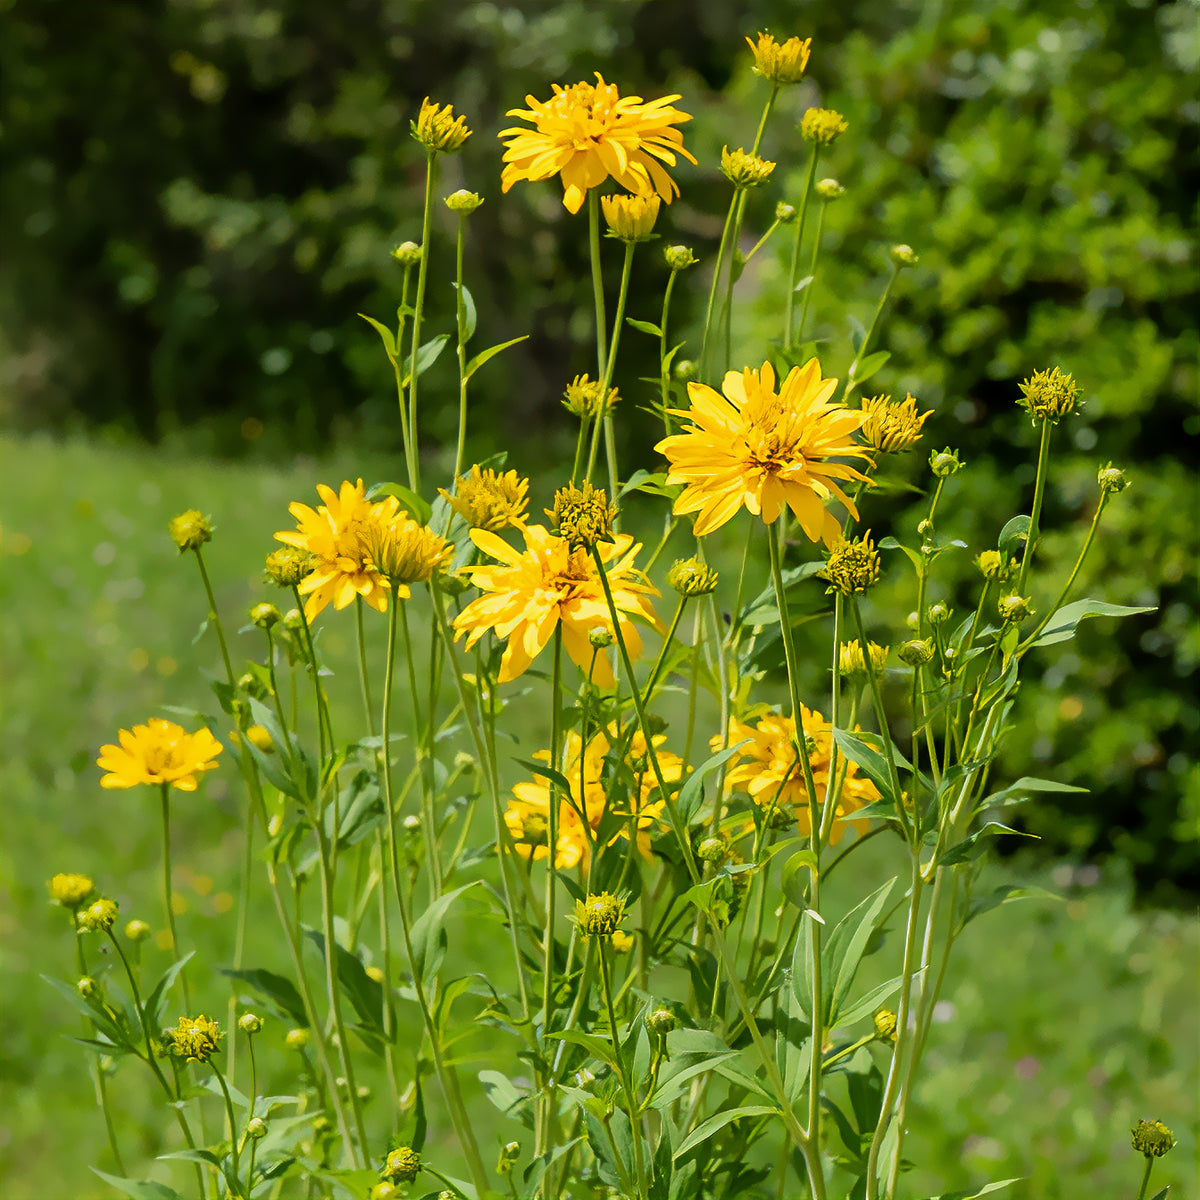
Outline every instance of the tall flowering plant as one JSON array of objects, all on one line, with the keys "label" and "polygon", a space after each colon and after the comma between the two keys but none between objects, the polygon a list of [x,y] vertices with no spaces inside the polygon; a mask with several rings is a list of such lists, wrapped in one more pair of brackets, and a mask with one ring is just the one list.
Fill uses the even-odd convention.
[{"label": "tall flowering plant", "polygon": [[[670,300],[679,276],[699,261],[691,247],[668,245],[659,320],[626,319],[633,252],[654,237],[686,182],[680,96],[644,101],[599,78],[528,97],[503,133],[501,190],[558,179],[570,214],[588,206],[596,369],[565,384],[564,405],[578,426],[572,471],[527,479],[521,448],[467,468],[469,381],[512,341],[477,351],[462,251],[478,194],[454,192],[456,328],[421,341],[438,161],[472,136],[464,117],[428,99],[411,125],[427,166],[421,242],[398,247],[399,326],[369,319],[395,371],[403,483],[317,485],[318,505],[296,501],[264,568],[284,602],[257,604],[236,643],[227,636],[205,563],[213,524],[195,509],[171,522],[177,547],[194,558],[222,668],[212,733],[153,718],[101,749],[102,787],[160,790],[168,967],[154,980],[138,947],[152,929],[139,919],[116,931],[118,909],[85,875],[55,874],[49,889],[77,927],[79,984],[58,989],[83,1016],[116,1173],[99,1172],[128,1195],[185,1195],[146,1176],[140,1148],[110,1115],[111,1075],[145,1071],[180,1130],[188,1196],[557,1197],[897,1196],[904,1191],[906,1121],[954,943],[1007,894],[976,892],[977,871],[1011,804],[1069,780],[1003,780],[1003,740],[1027,655],[1070,638],[1082,619],[1132,611],[1071,594],[1106,507],[1126,485],[1117,467],[1100,468],[1094,518],[1066,581],[1039,580],[1037,554],[1056,424],[1077,417],[1083,388],[1058,366],[1031,374],[1019,400],[1041,434],[1030,508],[997,526],[995,544],[977,548],[974,607],[956,616],[941,597],[965,544],[953,538],[963,464],[950,448],[928,454],[930,500],[912,545],[863,528],[887,518],[877,485],[881,462],[917,447],[938,414],[861,389],[883,367],[886,301],[916,252],[895,245],[872,323],[848,349],[803,341],[826,208],[843,187],[815,179],[818,156],[849,131],[836,111],[807,109],[798,129],[811,148],[802,187],[777,199],[773,222],[745,255],[742,232],[787,174],[760,156],[765,132],[810,64],[809,40],[747,39],[768,92],[752,143],[720,155],[732,192],[700,330],[670,331]],[[214,768],[239,775],[245,807],[236,961],[220,977],[199,971],[174,928],[169,817],[172,789],[191,793]],[[430,373],[425,402],[458,405],[456,470],[435,493],[423,485],[418,381],[453,337],[458,391]],[[792,233],[781,253],[781,327],[734,344],[739,270],[782,229]],[[613,434],[619,382],[662,418],[658,471],[622,471]],[[355,738],[330,700],[322,627],[352,623],[362,710]],[[657,390],[617,371],[625,324],[659,341]],[[263,1089],[263,1027],[273,1017],[299,1072],[285,1093]],[[826,636],[820,687],[796,645],[799,605]],[[249,915],[279,924],[275,958],[248,961]],[[1142,1122],[1133,1137],[1149,1168],[1174,1142],[1164,1125]],[[622,264],[612,321],[603,284],[602,218]],[[874,602],[883,578],[906,590],[906,622]],[[467,924],[486,932],[486,961],[465,961],[460,938]],[[657,506],[663,531],[652,551],[632,533]],[[740,566],[718,571],[725,531],[745,546]],[[386,653],[368,652],[367,621],[383,623]],[[95,935],[112,951],[107,969],[83,949]],[[890,964],[873,983],[860,968],[869,953]],[[539,720],[521,717],[520,695],[533,696]],[[528,507],[539,491],[547,502],[544,524]]]}]

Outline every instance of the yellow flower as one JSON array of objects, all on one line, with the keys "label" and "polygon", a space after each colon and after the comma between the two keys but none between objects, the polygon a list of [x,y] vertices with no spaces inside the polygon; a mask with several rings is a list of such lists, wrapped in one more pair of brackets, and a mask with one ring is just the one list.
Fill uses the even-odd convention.
[{"label": "yellow flower", "polygon": [[746,41],[754,54],[756,72],[775,83],[788,84],[799,82],[803,77],[810,56],[811,40],[792,37],[780,45],[771,34],[759,32],[757,44],[747,36]]},{"label": "yellow flower", "polygon": [[219,1046],[219,1040],[222,1035],[216,1022],[202,1014],[195,1019],[181,1015],[175,1029],[163,1031],[164,1046],[175,1056],[199,1063],[206,1063]]},{"label": "yellow flower", "polygon": [[1024,396],[1017,402],[1026,409],[1035,423],[1039,420],[1048,420],[1055,424],[1064,416],[1074,411],[1079,403],[1080,388],[1071,375],[1063,372],[1056,366],[1050,370],[1038,372],[1020,384]]},{"label": "yellow flower", "polygon": [[628,243],[635,243],[651,239],[662,201],[655,195],[614,195],[601,197],[601,205],[604,217],[612,236]]},{"label": "yellow flower", "polygon": [[801,120],[800,129],[803,138],[823,145],[828,145],[835,141],[848,127],[844,117],[836,111],[810,107],[804,114]]},{"label": "yellow flower", "polygon": [[399,1147],[389,1152],[381,1173],[390,1181],[408,1183],[414,1181],[421,1168],[421,1155],[409,1147]]},{"label": "yellow flower", "polygon": [[411,136],[430,153],[444,152],[451,153],[459,150],[471,134],[463,116],[454,117],[452,104],[440,107],[427,96],[423,101],[417,119],[410,122]]},{"label": "yellow flower", "polygon": [[434,531],[404,516],[399,516],[387,521],[371,521],[366,523],[361,534],[366,559],[399,591],[409,592],[404,585],[417,582],[426,582],[451,553],[452,547]]},{"label": "yellow flower", "polygon": [[740,148],[732,151],[726,146],[722,148],[721,163],[722,172],[738,189],[758,186],[765,182],[775,169],[776,164],[748,152]]},{"label": "yellow flower", "polygon": [[932,414],[932,409],[918,415],[914,396],[908,394],[904,402],[894,403],[890,396],[880,396],[865,400],[862,407],[866,416],[862,429],[864,437],[877,450],[883,452],[900,452],[908,449],[920,439],[923,424]]},{"label": "yellow flower", "polygon": [[74,910],[79,908],[94,892],[95,886],[91,878],[83,874],[68,873],[57,874],[49,880],[48,886],[52,900],[59,905]]},{"label": "yellow flower", "polygon": [[[325,503],[316,510],[299,502],[293,502],[288,509],[299,523],[297,530],[276,532],[275,537],[289,546],[311,553],[316,561],[299,586],[300,593],[306,596],[305,615],[310,623],[332,601],[337,611],[346,608],[357,595],[380,612],[386,611],[389,589],[387,581],[371,560],[364,544],[364,536],[374,527],[385,525],[402,515],[398,500],[391,495],[376,504],[366,500],[363,482],[360,478],[355,485],[344,481],[338,493],[322,483],[316,489]],[[397,586],[397,597],[406,598],[411,594],[405,586]]]},{"label": "yellow flower", "polygon": [[[844,675],[863,675],[867,673],[867,663],[858,639],[840,644],[839,650],[839,669]],[[868,641],[867,649],[872,670],[877,674],[885,670],[891,647]]]},{"label": "yellow flower", "polygon": [[[590,845],[610,805],[603,783],[604,764],[619,733],[612,725],[607,730],[594,733],[584,750],[578,732],[568,731],[562,750],[561,771],[571,785],[571,799],[560,798],[555,867],[565,870],[590,861]],[[650,857],[650,836],[660,824],[665,802],[659,792],[640,729],[630,738],[624,761],[636,785],[626,808],[611,810],[625,822],[612,841],[629,837],[629,824],[636,818],[636,843],[643,857]],[[504,816],[520,854],[537,862],[547,858],[551,790],[548,782],[540,777],[513,786],[514,799]],[[652,738],[658,762],[666,784],[678,783],[684,770],[681,758],[664,749],[665,733]],[[533,755],[538,761],[550,763],[550,752],[542,749]]]},{"label": "yellow flower", "polygon": [[866,591],[877,582],[880,568],[880,558],[867,530],[860,538],[852,539],[839,538],[831,548],[821,573],[830,583],[829,592],[837,591],[847,596]]},{"label": "yellow flower", "polygon": [[76,925],[80,931],[97,932],[110,930],[118,914],[119,905],[110,898],[101,897],[76,912]]},{"label": "yellow flower", "polygon": [[769,524],[776,520],[785,504],[791,509],[810,540],[833,544],[842,528],[825,506],[830,497],[839,500],[856,519],[858,511],[834,480],[866,479],[860,471],[838,459],[857,457],[870,462],[867,452],[850,439],[864,420],[863,412],[828,403],[838,384],[836,379],[822,379],[819,362],[813,358],[802,368],[793,368],[775,395],[775,374],[770,365],[726,374],[722,386],[724,397],[705,384],[689,383],[690,410],[670,410],[693,423],[683,432],[660,441],[656,447],[671,463],[667,482],[688,485],[675,502],[675,514],[698,512],[695,533],[703,536],[728,522],[742,506]]},{"label": "yellow flower", "polygon": [[677,560],[668,573],[668,583],[681,597],[688,598],[709,594],[715,590],[719,580],[718,572],[697,558],[693,557],[686,560]]},{"label": "yellow flower", "polygon": [[454,511],[473,527],[497,532],[510,526],[521,527],[525,524],[528,496],[529,480],[522,477],[514,470],[502,474],[473,465],[467,476],[455,477],[455,496],[439,488],[440,493]]},{"label": "yellow flower", "polygon": [[169,534],[181,553],[191,550],[196,550],[203,544],[211,540],[213,531],[212,521],[197,510],[193,509],[184,512],[171,519],[168,525]]},{"label": "yellow flower", "polygon": [[568,411],[581,419],[594,419],[605,414],[613,408],[620,398],[617,387],[611,387],[605,400],[601,403],[602,380],[592,381],[586,373],[575,377],[565,390],[563,402]]},{"label": "yellow flower", "polygon": [[110,789],[130,788],[142,784],[168,784],[182,791],[191,792],[197,789],[197,775],[216,766],[212,760],[222,752],[222,746],[206,727],[189,735],[181,726],[160,718],[151,718],[147,725],[135,725],[132,731],[119,731],[120,746],[109,744],[102,747],[96,763],[108,773],[101,778],[101,786]]},{"label": "yellow flower", "polygon": [[611,543],[613,539],[613,522],[617,514],[616,506],[610,503],[607,492],[584,481],[581,488],[571,484],[558,490],[555,495],[552,508],[545,511],[552,521],[556,534],[566,540],[570,549],[582,548],[589,550],[601,542]]},{"label": "yellow flower", "polygon": [[597,72],[595,85],[583,81],[567,88],[554,84],[552,100],[540,101],[530,94],[525,99],[530,108],[509,110],[508,114],[532,122],[534,130],[514,126],[500,132],[499,137],[506,142],[501,188],[506,193],[517,180],[545,180],[559,173],[564,187],[563,206],[577,214],[588,191],[610,178],[635,196],[656,194],[669,205],[679,189],[663,165],[675,166],[677,153],[695,164],[695,159],[683,146],[683,135],[674,126],[692,118],[671,104],[680,97],[674,94],[645,104],[639,96],[620,97],[617,86],[606,83]]},{"label": "yellow flower", "polygon": [[[793,809],[802,835],[811,832],[807,789],[796,746],[796,726],[793,719],[776,712],[767,712],[753,727],[734,718],[730,721],[729,746],[748,741],[732,760],[725,780],[729,792],[745,792],[761,808]],[[867,829],[867,821],[848,819],[854,811],[879,799],[879,793],[869,779],[859,776],[857,765],[849,762],[836,809],[836,818],[831,828],[830,843],[837,844],[847,823],[860,833]],[[808,740],[808,754],[819,804],[824,798],[829,776],[832,740],[829,727],[821,713],[802,707],[801,713]],[[714,752],[721,748],[721,737],[711,739]]]},{"label": "yellow flower", "polygon": [[586,936],[611,937],[624,917],[626,900],[621,896],[606,891],[598,894],[588,894],[586,900],[577,901],[575,906],[576,922],[580,929]]},{"label": "yellow flower", "polygon": [[[522,528],[526,549],[518,552],[491,532],[473,529],[471,536],[477,547],[500,563],[464,568],[483,595],[471,602],[454,621],[456,636],[468,633],[467,648],[472,648],[489,628],[508,643],[502,659],[498,681],[507,682],[521,675],[548,644],[561,621],[563,646],[572,660],[586,672],[591,665],[594,651],[587,634],[597,626],[613,631],[608,607],[594,561],[585,550],[571,551],[565,539],[554,536],[543,525]],[[628,534],[617,534],[614,541],[598,547],[620,617],[620,629],[632,657],[641,653],[641,637],[631,617],[636,616],[660,628],[649,597],[660,594],[632,564],[640,548]],[[597,653],[592,678],[599,686],[612,686],[615,681],[607,656]]]}]

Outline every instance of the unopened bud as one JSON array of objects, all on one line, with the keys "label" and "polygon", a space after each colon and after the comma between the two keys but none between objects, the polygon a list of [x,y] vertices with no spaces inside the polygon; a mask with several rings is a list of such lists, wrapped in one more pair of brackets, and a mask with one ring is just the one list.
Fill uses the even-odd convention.
[{"label": "unopened bud", "polygon": [[913,639],[902,644],[898,650],[898,654],[902,662],[913,667],[921,666],[930,662],[934,656],[935,650],[933,645],[929,640]]},{"label": "unopened bud", "polygon": [[1117,494],[1129,486],[1122,470],[1109,463],[1098,471],[1097,482],[1103,494]]},{"label": "unopened bud", "polygon": [[1032,609],[1028,598],[1013,593],[1005,596],[1000,599],[997,606],[999,614],[1004,621],[1015,624],[1021,622],[1031,615]]},{"label": "unopened bud", "polygon": [[817,194],[824,200],[830,201],[843,197],[846,189],[836,179],[826,178],[817,182],[816,187]]},{"label": "unopened bud", "polygon": [[252,623],[261,629],[268,630],[283,619],[279,609],[272,603],[260,603],[251,608],[249,615]]},{"label": "unopened bud", "polygon": [[677,244],[664,247],[664,258],[669,268],[674,271],[685,269],[699,261],[690,247]]},{"label": "unopened bud", "polygon": [[958,456],[958,452],[947,447],[943,451],[930,453],[930,466],[936,477],[945,478],[955,474],[963,465]]},{"label": "unopened bud", "polygon": [[239,1019],[237,1024],[240,1030],[248,1035],[256,1034],[261,1031],[263,1024],[262,1018],[256,1014],[252,1013],[245,1013]]},{"label": "unopened bud", "polygon": [[930,624],[936,626],[944,623],[951,616],[951,610],[945,605],[941,603],[935,603],[927,610],[927,617]]},{"label": "unopened bud", "polygon": [[891,247],[890,255],[894,263],[901,268],[916,265],[919,260],[912,247],[906,244],[896,244]]},{"label": "unopened bud", "polygon": [[588,631],[588,640],[591,646],[596,649],[605,649],[611,646],[614,640],[613,635],[610,631],[602,626],[597,626]]},{"label": "unopened bud", "polygon": [[143,920],[133,919],[128,922],[124,928],[124,932],[127,939],[133,942],[138,943],[145,940],[149,935],[151,931],[149,924]]},{"label": "unopened bud", "polygon": [[775,213],[775,220],[781,224],[791,224],[796,219],[797,211],[794,206],[780,201],[776,206]]},{"label": "unopened bud", "polygon": [[268,1126],[266,1121],[259,1117],[252,1117],[247,1124],[246,1131],[248,1137],[253,1140],[258,1140],[266,1136],[268,1132]]},{"label": "unopened bud", "polygon": [[447,208],[452,212],[465,215],[474,211],[483,203],[483,199],[477,194],[464,189],[460,189],[445,198],[444,202]]},{"label": "unopened bud", "polygon": [[411,267],[419,264],[422,256],[422,250],[420,245],[410,240],[402,243],[391,251],[392,257],[405,266]]}]

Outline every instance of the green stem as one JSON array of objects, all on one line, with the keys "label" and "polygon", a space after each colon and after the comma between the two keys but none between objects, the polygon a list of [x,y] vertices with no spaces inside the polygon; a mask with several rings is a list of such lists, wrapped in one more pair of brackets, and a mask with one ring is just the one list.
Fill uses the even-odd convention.
[{"label": "green stem", "polygon": [[421,257],[418,269],[417,291],[414,308],[409,373],[408,397],[410,446],[409,474],[412,490],[419,493],[420,485],[420,472],[418,422],[418,358],[430,249],[433,193],[437,158],[436,152],[430,151],[427,155],[424,204],[422,224]]},{"label": "green stem", "polygon": [[[415,659],[409,627],[406,607],[397,597],[393,597],[393,605],[400,610],[400,625],[404,646],[410,695],[413,743],[421,784],[421,825],[431,879],[432,899],[440,897],[444,888],[437,843],[433,799],[432,761],[425,735],[426,726],[422,724],[420,698],[416,674]],[[431,729],[433,713],[427,713],[427,720]]]},{"label": "green stem", "polygon": [[589,251],[595,318],[598,375],[603,379],[607,370],[608,355],[606,346],[607,328],[600,254],[600,213],[598,192],[594,189],[588,189]]},{"label": "green stem", "polygon": [[645,686],[644,691],[648,700],[652,699],[658,684],[659,678],[664,666],[667,654],[676,632],[683,613],[687,598],[681,594],[677,607],[662,643],[659,654]]},{"label": "green stem", "polygon": [[599,396],[602,413],[598,414],[590,448],[585,480],[590,480],[594,466],[600,429],[603,428],[609,483],[610,496],[616,500],[618,479],[615,452],[615,439],[612,408],[608,401],[609,393],[619,347],[631,273],[634,246],[632,242],[626,244],[611,343],[603,368]]},{"label": "green stem", "polygon": [[456,246],[456,316],[457,352],[459,379],[459,416],[454,473],[456,479],[461,476],[465,457],[465,440],[466,436],[468,380],[466,373],[466,351],[469,334],[466,327],[466,308],[464,296],[464,251],[466,215],[459,213]]},{"label": "green stem", "polygon": [[304,602],[296,586],[292,590],[300,613],[308,661],[307,666],[313,680],[318,727],[319,751],[318,790],[323,785],[325,762],[327,750],[332,748],[334,741],[327,703],[321,683],[318,663],[310,624],[305,611]]},{"label": "green stem", "polygon": [[[170,784],[165,782],[160,785],[162,845],[162,882],[164,902],[169,933],[171,938],[172,958],[176,964],[180,961],[179,943],[173,905],[173,895],[169,798]],[[185,1009],[191,1013],[191,997],[185,969],[180,974]]]},{"label": "green stem", "polygon": [[891,273],[879,300],[871,321],[856,354],[848,370],[845,390],[842,397],[843,403],[848,403],[850,395],[857,385],[856,376],[857,368],[867,354],[869,344],[885,306],[892,287],[899,274],[899,267],[893,262],[891,266]]},{"label": "green stem", "polygon": [[219,617],[214,594],[200,548],[198,545],[194,550],[208,604],[208,620],[216,633],[224,666],[226,671],[227,680],[231,687],[236,686],[234,674],[222,624]]},{"label": "green stem", "polygon": [[824,220],[828,205],[828,201],[822,201],[818,212],[817,223],[813,241],[808,278],[809,282],[804,289],[804,295],[799,324],[796,334],[796,342],[801,344],[804,329],[807,322],[811,296],[814,290],[817,264],[821,246]]},{"label": "green stem", "polygon": [[609,962],[607,957],[605,937],[600,937],[598,947],[601,978],[614,1053],[620,1064],[619,1071],[622,1088],[625,1094],[627,1113],[630,1124],[630,1137],[633,1154],[638,1196],[642,1200],[647,1197],[647,1183],[642,1142],[641,1125],[638,1115],[638,1106],[627,1069],[619,1055],[620,1037],[613,1004]]},{"label": "green stem", "polygon": [[399,308],[397,328],[395,341],[396,355],[388,355],[393,367],[401,426],[402,448],[410,490],[416,491],[417,482],[414,476],[414,468],[416,448],[409,426],[404,381],[402,376],[400,359],[408,302],[408,295],[412,269],[411,264],[405,264],[402,277],[401,303]]},{"label": "green stem", "polygon": [[1145,1165],[1137,1198],[1137,1200],[1144,1200],[1148,1190],[1149,1182],[1154,1161],[1153,1156],[1145,1155]]},{"label": "green stem", "polygon": [[216,1077],[224,1098],[229,1132],[232,1162],[232,1180],[227,1179],[232,1193],[238,1196],[247,1196],[247,1190],[242,1186],[239,1167],[239,1140],[236,1127],[236,1120],[231,1096],[224,1077],[215,1061],[210,1058],[208,1062]]},{"label": "green stem", "polygon": [[1051,436],[1053,425],[1047,417],[1042,419],[1034,498],[1021,566],[1016,587],[1017,593],[1023,595],[1028,572],[1032,559],[1034,547],[1039,532],[1041,509],[1043,503]]},{"label": "green stem", "polygon": [[677,268],[672,268],[665,288],[659,327],[660,331],[659,343],[660,355],[660,393],[663,412],[664,435],[671,436],[671,422],[668,410],[671,404],[670,395],[667,337],[668,320],[670,304],[675,282],[679,272]]},{"label": "green stem", "polygon": [[793,240],[787,292],[785,299],[784,330],[784,351],[790,351],[796,343],[793,340],[794,312],[796,289],[799,282],[799,263],[804,230],[813,186],[820,149],[820,142],[814,142]]},{"label": "green stem", "polygon": [[363,601],[361,595],[356,595],[355,600],[358,661],[361,692],[369,735],[374,737],[376,732],[374,720],[374,710],[371,696],[365,637]]},{"label": "green stem", "polygon": [[729,247],[741,190],[735,190],[726,217],[711,280],[702,333],[700,355],[700,374],[702,379],[709,378],[709,345],[711,336],[722,267]]}]

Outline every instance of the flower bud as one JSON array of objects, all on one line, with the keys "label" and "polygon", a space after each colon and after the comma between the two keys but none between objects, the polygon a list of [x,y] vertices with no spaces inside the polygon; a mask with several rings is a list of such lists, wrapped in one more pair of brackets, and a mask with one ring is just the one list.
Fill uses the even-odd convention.
[{"label": "flower bud", "polygon": [[817,182],[816,189],[818,196],[825,201],[836,200],[844,195],[846,189],[835,178],[826,178]]},{"label": "flower bud", "polygon": [[309,1030],[305,1028],[292,1028],[285,1036],[285,1044],[288,1049],[295,1051],[303,1051],[307,1046],[311,1036]]},{"label": "flower bud", "polygon": [[464,189],[459,189],[445,198],[444,202],[449,211],[462,215],[466,215],[474,211],[483,203],[483,199],[477,194]]},{"label": "flower bud", "polygon": [[912,247],[906,244],[896,244],[891,247],[890,256],[898,268],[915,265],[920,261]]},{"label": "flower bud", "polygon": [[1040,419],[1056,425],[1061,418],[1075,411],[1079,405],[1080,388],[1071,375],[1063,372],[1056,366],[1051,369],[1037,372],[1019,385],[1023,394],[1017,403],[1026,409],[1035,425]]},{"label": "flower bud", "polygon": [[272,603],[261,603],[252,607],[249,615],[253,624],[260,629],[267,630],[272,628],[283,619],[279,609]]},{"label": "flower bud", "polygon": [[145,940],[149,936],[151,929],[148,923],[142,920],[137,919],[133,919],[128,922],[124,928],[124,932],[127,939],[135,943],[139,943]]},{"label": "flower bud", "polygon": [[292,632],[299,632],[303,630],[305,626],[305,622],[302,612],[296,608],[292,608],[284,615],[283,624],[286,629]]},{"label": "flower bud", "polygon": [[168,529],[171,537],[181,553],[191,550],[195,550],[212,539],[213,530],[212,521],[197,510],[193,509],[179,514],[169,522]]},{"label": "flower bud", "polygon": [[1109,494],[1119,493],[1129,486],[1122,470],[1109,463],[1098,471],[1097,481],[1102,493]]},{"label": "flower bud", "polygon": [[613,635],[609,630],[602,626],[596,626],[589,630],[588,637],[589,644],[594,648],[598,650],[610,647],[614,641]]},{"label": "flower bud", "polygon": [[312,570],[316,562],[315,556],[307,551],[292,547],[282,547],[267,554],[264,567],[264,574],[267,581],[282,587],[292,588],[298,585]]},{"label": "flower bud", "polygon": [[674,244],[664,248],[664,259],[669,268],[674,271],[683,270],[699,261],[690,247],[678,244]]},{"label": "flower bud", "polygon": [[802,138],[820,145],[830,145],[849,127],[842,115],[833,109],[810,108],[803,115],[799,127]]},{"label": "flower bud", "polygon": [[902,644],[898,650],[898,654],[902,662],[909,666],[916,667],[927,664],[933,659],[935,652],[933,644],[929,640],[912,639]]},{"label": "flower bud", "polygon": [[1017,624],[1029,617],[1033,611],[1028,598],[1013,593],[1000,598],[997,606],[1000,617],[1007,623]]},{"label": "flower bud", "polygon": [[880,568],[880,558],[867,530],[860,538],[848,540],[842,536],[830,550],[821,573],[830,583],[829,592],[837,591],[847,596],[866,591],[877,582]]},{"label": "flower bud", "polygon": [[668,583],[681,597],[688,598],[709,594],[715,590],[719,577],[717,572],[697,558],[693,557],[685,560],[678,560],[668,572]]},{"label": "flower bud", "polygon": [[428,97],[423,100],[417,119],[410,121],[411,135],[429,154],[457,152],[471,135],[463,116],[455,116],[452,105],[439,106]]},{"label": "flower bud", "polygon": [[1003,573],[1003,558],[1000,552],[996,550],[987,550],[980,553],[975,560],[977,566],[984,578],[990,580],[998,578]]},{"label": "flower bud", "polygon": [[738,190],[759,186],[765,182],[775,169],[776,164],[739,148],[731,152],[726,145],[721,152],[721,171]]},{"label": "flower bud", "polygon": [[895,1012],[884,1008],[874,1014],[874,1025],[877,1039],[894,1043],[897,1039],[897,1017]]},{"label": "flower bud", "polygon": [[939,602],[931,605],[927,611],[927,619],[931,625],[936,626],[943,624],[951,616],[951,610],[945,605]]},{"label": "flower bud", "polygon": [[258,1140],[266,1136],[268,1132],[268,1126],[266,1121],[259,1117],[252,1117],[247,1124],[246,1131],[248,1137],[253,1140]]},{"label": "flower bud", "polygon": [[670,1010],[665,1008],[657,1008],[650,1011],[644,1019],[645,1026],[650,1033],[661,1037],[675,1029],[678,1023],[674,1013]]},{"label": "flower bud", "polygon": [[82,998],[87,999],[96,995],[99,989],[96,980],[89,976],[84,976],[79,979],[76,984],[76,991]]},{"label": "flower bud", "polygon": [[1176,1143],[1170,1130],[1163,1122],[1141,1119],[1132,1130],[1132,1148],[1149,1158],[1162,1157],[1172,1149]]},{"label": "flower bud", "polygon": [[262,753],[272,753],[274,749],[274,742],[269,732],[264,726],[256,724],[248,727],[245,732],[246,739]]},{"label": "flower bud", "polygon": [[245,1013],[238,1019],[238,1028],[249,1036],[258,1033],[263,1028],[263,1021],[261,1017],[253,1013]]},{"label": "flower bud", "polygon": [[61,873],[52,877],[48,884],[52,900],[61,906],[76,910],[91,896],[95,889],[94,881],[86,875],[74,873]]},{"label": "flower bud", "polygon": [[782,202],[778,202],[775,211],[775,219],[778,223],[786,225],[794,222],[797,215],[797,210],[793,205]]},{"label": "flower bud", "polygon": [[392,257],[406,267],[416,266],[420,263],[422,255],[422,249],[419,244],[410,240],[402,243],[391,251]]},{"label": "flower bud", "polygon": [[520,1142],[510,1141],[500,1148],[496,1169],[498,1174],[507,1175],[511,1173],[521,1151]]},{"label": "flower bud", "polygon": [[753,53],[755,61],[754,72],[778,85],[796,84],[802,79],[811,53],[811,40],[792,37],[781,43],[768,33],[759,32],[757,42],[747,37],[746,41]]},{"label": "flower bud", "polygon": [[608,235],[631,245],[649,240],[654,236],[653,232],[662,202],[657,195],[624,195],[602,196],[601,206],[608,229]]},{"label": "flower bud", "polygon": [[707,837],[700,842],[697,848],[697,856],[703,861],[713,863],[722,863],[727,855],[727,845],[723,839],[716,837]]},{"label": "flower bud", "polygon": [[616,506],[610,502],[606,491],[584,481],[581,488],[572,484],[558,490],[555,495],[552,509],[544,510],[551,519],[557,535],[565,540],[572,551],[581,548],[590,550],[602,542],[609,543],[613,541],[613,521],[617,514]]},{"label": "flower bud", "polygon": [[598,894],[588,894],[586,900],[576,901],[576,921],[580,930],[587,936],[610,937],[617,928],[624,916],[626,902],[623,898],[606,891]]},{"label": "flower bud", "polygon": [[78,910],[76,914],[76,923],[79,930],[91,932],[98,932],[111,930],[118,912],[118,904],[111,899],[101,897],[86,907]]},{"label": "flower bud", "polygon": [[416,1151],[409,1147],[398,1147],[388,1153],[383,1169],[381,1173],[393,1182],[400,1183],[410,1183],[414,1180],[421,1169],[421,1157]]},{"label": "flower bud", "polygon": [[947,447],[941,452],[931,452],[930,460],[930,466],[936,477],[943,478],[951,476],[961,469],[962,464],[958,457],[958,452]]},{"label": "flower bud", "polygon": [[697,365],[693,360],[681,359],[674,364],[673,371],[674,377],[681,382],[687,382],[694,379],[698,370]]}]

